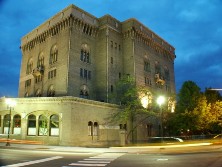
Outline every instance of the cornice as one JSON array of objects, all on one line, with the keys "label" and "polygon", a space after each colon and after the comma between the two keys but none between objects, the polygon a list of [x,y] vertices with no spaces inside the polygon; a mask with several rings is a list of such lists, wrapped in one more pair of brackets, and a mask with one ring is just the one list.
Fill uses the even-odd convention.
[{"label": "cornice", "polygon": [[129,28],[123,33],[123,35],[124,39],[128,38],[135,39],[142,42],[153,49],[154,50],[158,53],[165,55],[166,55],[172,60],[176,59],[175,58],[175,48],[174,48],[168,44],[166,45],[170,48],[169,49],[165,49],[167,48],[163,46],[164,45],[163,40],[162,45],[157,42],[156,42],[154,38],[151,37],[141,30],[138,29],[133,26]]},{"label": "cornice", "polygon": [[[102,107],[114,108],[118,109],[119,107],[119,106],[115,104],[107,103],[91,100],[76,97],[68,96],[64,96],[62,97],[38,97],[20,98],[12,98],[16,103],[17,105],[22,104],[28,104],[32,103],[36,104],[41,103],[74,103],[79,103],[88,105],[92,105]],[[5,103],[5,99],[4,97],[0,99],[0,103]]]}]

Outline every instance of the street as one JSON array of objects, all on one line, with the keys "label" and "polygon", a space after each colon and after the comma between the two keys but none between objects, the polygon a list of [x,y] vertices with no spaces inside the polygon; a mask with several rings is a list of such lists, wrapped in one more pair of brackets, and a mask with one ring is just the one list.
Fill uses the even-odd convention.
[{"label": "street", "polygon": [[71,167],[91,166],[122,167],[133,167],[137,166],[142,167],[180,167],[218,167],[222,167],[222,148],[208,151],[201,151],[189,152],[187,149],[186,152],[179,150],[167,152],[168,151],[159,151],[155,153],[147,151],[135,152],[109,152],[109,150],[102,152],[70,152],[43,150],[35,150],[9,149],[0,149],[0,158],[1,166],[16,167],[22,166],[41,167]]}]

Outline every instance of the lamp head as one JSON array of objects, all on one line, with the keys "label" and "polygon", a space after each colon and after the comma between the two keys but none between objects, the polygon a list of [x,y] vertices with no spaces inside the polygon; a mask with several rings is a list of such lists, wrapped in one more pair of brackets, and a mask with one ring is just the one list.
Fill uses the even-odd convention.
[{"label": "lamp head", "polygon": [[6,99],[6,104],[10,107],[14,107],[16,105],[16,101],[15,101],[11,99]]},{"label": "lamp head", "polygon": [[161,106],[165,101],[165,97],[163,96],[159,96],[157,99],[157,104]]}]

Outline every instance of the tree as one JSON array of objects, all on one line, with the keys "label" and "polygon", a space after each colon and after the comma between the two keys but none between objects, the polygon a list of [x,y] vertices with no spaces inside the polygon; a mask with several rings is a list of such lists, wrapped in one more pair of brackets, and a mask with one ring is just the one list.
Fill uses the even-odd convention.
[{"label": "tree", "polygon": [[207,100],[205,95],[202,95],[198,100],[198,105],[194,108],[193,112],[192,112],[195,118],[195,122],[194,122],[196,133],[205,133],[203,134],[209,133],[209,126],[212,121],[214,116],[212,112],[210,112],[211,106],[211,105],[207,103]]},{"label": "tree", "polygon": [[177,103],[175,114],[171,117],[170,121],[170,125],[175,133],[179,135],[182,131],[184,135],[185,134],[189,131],[189,133],[199,134],[206,133],[204,134],[211,133],[218,133],[219,129],[221,129],[222,125],[221,127],[222,119],[220,122],[220,118],[222,118],[222,107],[221,96],[219,92],[211,89],[210,88],[206,89],[204,93],[201,92],[199,87],[192,81],[186,81],[182,86],[179,93],[177,97],[178,102]]},{"label": "tree", "polygon": [[197,105],[198,98],[199,98],[201,94],[200,89],[193,81],[186,81],[182,86],[182,87],[179,92],[178,96],[178,100],[176,110],[176,112],[185,112],[186,110],[188,111],[192,111]]},{"label": "tree", "polygon": [[141,98],[145,96],[149,102],[151,99],[151,93],[147,88],[139,86],[136,85],[135,81],[132,77],[126,76],[120,80],[117,84],[116,94],[114,94],[115,98],[120,104],[122,111],[114,114],[112,117],[112,122],[115,121],[113,122],[119,121],[117,122],[127,123],[127,121],[129,126],[130,124],[130,128],[128,128],[127,135],[127,139],[131,134],[131,139],[133,143],[134,141],[134,132],[140,123],[141,123],[153,115],[154,115],[152,111],[149,109],[143,107],[141,103]]}]

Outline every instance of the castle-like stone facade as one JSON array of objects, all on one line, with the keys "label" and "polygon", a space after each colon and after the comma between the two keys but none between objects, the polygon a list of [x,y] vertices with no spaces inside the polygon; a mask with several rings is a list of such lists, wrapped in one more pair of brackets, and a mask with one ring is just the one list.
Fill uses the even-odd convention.
[{"label": "castle-like stone facade", "polygon": [[[23,37],[21,43],[22,59],[19,84],[19,98],[14,99],[17,103],[10,113],[5,102],[5,98],[0,98],[0,132],[6,135],[10,130],[10,138],[41,141],[45,144],[62,145],[87,146],[97,146],[124,145],[126,140],[132,140],[132,137],[125,136],[130,130],[130,123],[122,122],[117,122],[113,123],[108,120],[113,114],[121,111],[112,95],[116,90],[116,84],[123,76],[127,75],[133,77],[138,85],[147,87],[150,91],[165,94],[166,96],[175,93],[174,67],[175,51],[174,47],[169,44],[141,23],[135,19],[131,19],[121,22],[109,15],[97,18],[73,5],[71,5],[66,8]],[[146,141],[149,136],[154,136],[158,134],[159,124],[159,120],[150,117],[143,121],[135,130],[135,137],[136,141]]]},{"label": "castle-like stone facade", "polygon": [[135,19],[131,19],[121,22],[109,15],[97,18],[73,5],[69,6],[22,38],[21,51],[22,49],[22,60],[19,90],[19,97],[73,96],[86,98],[98,101],[111,102],[110,96],[116,89],[116,84],[121,77],[125,75],[129,75],[135,78],[137,84],[146,86],[155,91],[160,91],[163,93],[175,93],[174,66],[174,61],[175,57],[174,48],[157,35]]}]

